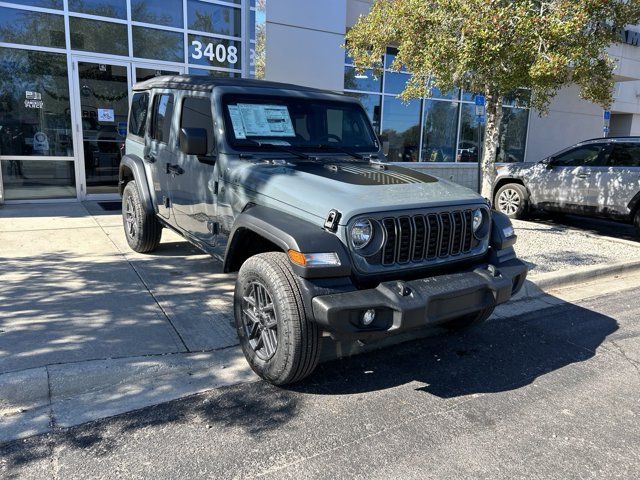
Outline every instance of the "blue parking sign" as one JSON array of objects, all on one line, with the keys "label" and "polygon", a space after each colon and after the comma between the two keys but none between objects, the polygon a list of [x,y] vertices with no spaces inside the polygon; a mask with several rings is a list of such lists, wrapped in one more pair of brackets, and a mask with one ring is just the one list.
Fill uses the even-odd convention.
[{"label": "blue parking sign", "polygon": [[485,96],[481,95],[476,95],[475,100],[475,105],[478,106],[485,106]]},{"label": "blue parking sign", "polygon": [[608,110],[604,110],[603,113],[603,119],[606,120],[610,120],[611,114],[612,113]]}]

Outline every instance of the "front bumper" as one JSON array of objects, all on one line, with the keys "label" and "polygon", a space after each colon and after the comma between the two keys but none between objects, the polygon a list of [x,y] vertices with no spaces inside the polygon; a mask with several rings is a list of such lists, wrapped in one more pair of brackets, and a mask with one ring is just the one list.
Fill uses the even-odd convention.
[{"label": "front bumper", "polygon": [[[514,257],[496,267],[490,264],[483,265],[472,271],[432,277],[408,281],[397,281],[383,282],[375,288],[317,296],[311,301],[315,321],[337,339],[370,339],[430,325],[436,325],[469,314],[494,307],[507,301],[520,290],[526,278],[527,266]],[[374,322],[366,328],[361,322],[362,316],[368,309],[374,309],[376,313]]]}]

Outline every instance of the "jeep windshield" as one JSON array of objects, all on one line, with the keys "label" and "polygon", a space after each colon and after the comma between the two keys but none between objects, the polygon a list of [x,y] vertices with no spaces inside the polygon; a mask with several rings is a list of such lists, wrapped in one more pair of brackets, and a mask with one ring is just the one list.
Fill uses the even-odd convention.
[{"label": "jeep windshield", "polygon": [[379,150],[377,140],[364,110],[360,105],[348,102],[330,101],[314,98],[304,98],[280,96],[246,95],[237,95],[227,94],[222,97],[225,127],[228,142],[235,150],[270,151],[278,150],[291,153],[295,151],[321,153],[344,154],[354,156],[360,153],[373,153]]}]

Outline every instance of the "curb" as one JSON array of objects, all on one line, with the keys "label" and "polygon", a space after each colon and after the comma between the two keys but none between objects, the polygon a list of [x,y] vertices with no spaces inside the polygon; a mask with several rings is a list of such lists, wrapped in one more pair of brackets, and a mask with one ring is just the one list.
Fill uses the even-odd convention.
[{"label": "curb", "polygon": [[[183,353],[115,359],[94,360],[38,367],[22,371],[0,374],[0,443],[51,431],[52,427],[67,427],[145,407],[228,385],[250,382],[258,379],[246,363],[238,346],[209,352]],[[515,303],[525,310],[528,301],[532,301],[529,310],[539,308],[540,300],[549,290],[578,284],[613,275],[640,272],[640,261],[635,261],[575,268],[561,272],[553,272],[530,276],[519,294],[507,305]],[[368,344],[353,342],[324,342],[321,357],[322,362],[347,357],[434,335],[425,329],[418,329]]]}]

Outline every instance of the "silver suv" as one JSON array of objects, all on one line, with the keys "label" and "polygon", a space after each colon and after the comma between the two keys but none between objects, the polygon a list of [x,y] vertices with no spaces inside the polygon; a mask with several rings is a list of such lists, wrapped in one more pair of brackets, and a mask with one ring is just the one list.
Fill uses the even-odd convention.
[{"label": "silver suv", "polygon": [[523,218],[531,209],[537,209],[611,218],[634,224],[640,229],[640,137],[595,138],[577,144],[534,164],[499,166],[494,192],[494,207],[511,218]]}]

